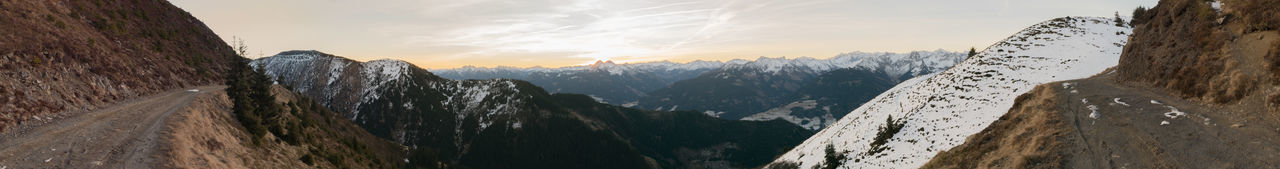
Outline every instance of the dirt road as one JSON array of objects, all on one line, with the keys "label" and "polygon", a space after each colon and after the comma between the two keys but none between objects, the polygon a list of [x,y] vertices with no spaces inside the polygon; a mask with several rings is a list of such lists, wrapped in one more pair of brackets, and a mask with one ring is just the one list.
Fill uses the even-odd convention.
[{"label": "dirt road", "polygon": [[1280,127],[1268,120],[1264,120],[1262,111],[1241,111],[1228,108],[1207,106],[1153,92],[1148,89],[1133,88],[1115,84],[1107,77],[1096,77],[1087,79],[1068,81],[1057,94],[1064,103],[1063,119],[1067,126],[1078,132],[1068,134],[1067,139],[1070,145],[1067,149],[1070,155],[1066,168],[1275,168],[1280,165]]},{"label": "dirt road", "polygon": [[198,93],[223,89],[218,86],[197,87],[198,91],[188,91],[192,88],[171,91],[140,98],[47,123],[13,131],[0,136],[0,169],[7,168],[156,168],[158,162],[156,156],[164,145],[162,137],[166,119],[175,112],[188,105]]}]

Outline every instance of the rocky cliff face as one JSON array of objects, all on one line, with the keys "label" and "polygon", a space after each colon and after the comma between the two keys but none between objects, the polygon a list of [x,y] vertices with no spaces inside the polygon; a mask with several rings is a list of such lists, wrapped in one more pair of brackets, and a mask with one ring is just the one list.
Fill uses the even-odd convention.
[{"label": "rocky cliff face", "polygon": [[0,89],[0,130],[22,123],[47,121],[54,118],[66,116],[65,112],[75,112],[118,101],[169,89],[218,82],[228,60],[236,57],[229,47],[202,23],[182,10],[165,1],[71,1],[32,0],[28,1],[4,1],[0,2],[0,41]]}]

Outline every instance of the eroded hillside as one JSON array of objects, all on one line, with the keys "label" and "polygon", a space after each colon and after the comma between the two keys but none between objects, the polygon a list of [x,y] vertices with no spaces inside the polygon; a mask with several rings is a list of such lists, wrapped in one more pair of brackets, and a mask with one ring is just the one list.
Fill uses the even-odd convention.
[{"label": "eroded hillside", "polygon": [[237,57],[223,41],[202,23],[182,10],[165,1],[79,1],[24,0],[0,2],[0,46],[0,98],[0,131],[22,123],[44,123],[56,118],[70,116],[69,112],[85,111],[110,103],[167,90],[219,81],[228,59]]}]

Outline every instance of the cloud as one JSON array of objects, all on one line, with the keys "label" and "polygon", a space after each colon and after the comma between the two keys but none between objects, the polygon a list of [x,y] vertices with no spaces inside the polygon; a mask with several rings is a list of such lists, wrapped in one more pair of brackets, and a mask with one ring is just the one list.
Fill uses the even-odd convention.
[{"label": "cloud", "polygon": [[248,40],[251,46],[268,54],[278,51],[298,49],[315,49],[360,60],[387,58],[405,59],[421,66],[440,68],[468,65],[487,66],[563,66],[603,59],[618,61],[651,61],[662,60],[683,61],[788,56],[827,57],[850,51],[905,51],[942,48],[958,50],[985,46],[1031,24],[1060,16],[1110,16],[1116,11],[1128,11],[1139,5],[1152,6],[1157,0],[1118,1],[1112,0],[1047,1],[982,0],[976,1],[934,0],[908,1],[822,0],[785,1],[781,0],[377,0],[373,1],[317,0],[170,0],[194,15],[223,37],[237,36]]},{"label": "cloud", "polygon": [[[474,20],[460,21],[469,24],[445,30],[422,30],[419,34],[405,38],[406,44],[426,46],[462,46],[479,48],[473,51],[459,54],[453,57],[464,57],[502,53],[571,53],[573,58],[609,59],[619,57],[678,55],[683,47],[711,40],[725,33],[744,30],[735,26],[753,21],[739,18],[740,13],[766,8],[765,3],[730,1],[683,1],[661,2],[645,1],[571,0],[552,3],[533,2],[512,4],[506,1],[471,1],[462,5],[450,5],[447,10],[436,8],[430,14],[435,15],[443,11],[456,11],[460,13],[468,13],[475,16],[462,16]],[[511,9],[515,6],[525,7],[521,9]]]}]

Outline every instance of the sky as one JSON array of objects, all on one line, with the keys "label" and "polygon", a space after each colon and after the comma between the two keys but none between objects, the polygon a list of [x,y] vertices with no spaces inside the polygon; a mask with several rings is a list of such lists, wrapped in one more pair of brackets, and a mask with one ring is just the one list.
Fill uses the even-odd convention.
[{"label": "sky", "polygon": [[172,0],[173,4],[189,12],[226,40],[241,38],[250,48],[252,58],[268,56],[287,50],[316,50],[361,61],[387,58],[404,60],[421,67],[437,69],[470,66],[560,67],[591,63],[597,60],[611,60],[621,63],[669,60],[674,61],[753,59],[760,57],[803,57],[826,58],[853,51],[874,52],[904,52],[939,49],[961,51],[974,46],[980,50],[1034,24],[1062,16],[1114,16],[1116,11],[1125,16],[1138,6],[1155,6],[1156,0],[800,0],[420,0]]}]

